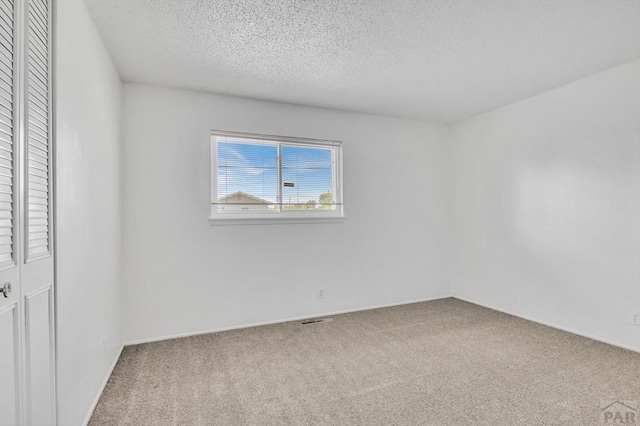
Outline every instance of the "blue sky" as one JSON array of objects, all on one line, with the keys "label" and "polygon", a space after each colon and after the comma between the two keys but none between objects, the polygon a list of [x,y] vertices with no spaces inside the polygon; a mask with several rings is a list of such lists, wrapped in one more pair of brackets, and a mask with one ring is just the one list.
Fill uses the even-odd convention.
[{"label": "blue sky", "polygon": [[[240,191],[273,202],[277,202],[278,188],[277,147],[272,145],[245,144],[241,143],[218,142],[218,198]],[[282,187],[283,203],[305,203],[310,200],[319,201],[320,193],[331,192],[332,184],[332,157],[330,149],[313,148],[294,146],[282,146],[282,159],[283,167],[282,174],[283,182],[293,182],[294,187]]]}]

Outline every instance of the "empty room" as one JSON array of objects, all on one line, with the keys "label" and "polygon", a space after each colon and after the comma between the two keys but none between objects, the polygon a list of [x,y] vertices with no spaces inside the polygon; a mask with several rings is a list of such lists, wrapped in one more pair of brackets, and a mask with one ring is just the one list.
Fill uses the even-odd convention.
[{"label": "empty room", "polygon": [[0,0],[0,426],[197,425],[640,425],[640,0]]}]

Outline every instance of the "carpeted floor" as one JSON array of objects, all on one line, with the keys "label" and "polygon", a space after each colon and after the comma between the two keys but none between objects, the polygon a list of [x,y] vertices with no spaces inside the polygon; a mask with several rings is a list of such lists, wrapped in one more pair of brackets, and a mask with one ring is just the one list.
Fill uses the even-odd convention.
[{"label": "carpeted floor", "polygon": [[333,316],[333,321],[311,325],[294,322],[204,335],[127,347],[122,355],[91,420],[90,425],[592,425],[601,424],[600,411],[604,400],[640,400],[640,354],[601,343],[454,299],[435,301]]}]

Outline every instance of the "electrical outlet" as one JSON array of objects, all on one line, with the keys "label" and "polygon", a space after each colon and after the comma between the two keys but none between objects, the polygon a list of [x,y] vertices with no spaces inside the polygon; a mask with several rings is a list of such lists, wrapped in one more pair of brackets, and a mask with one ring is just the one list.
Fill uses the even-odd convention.
[{"label": "electrical outlet", "polygon": [[631,323],[635,325],[640,326],[640,311],[632,311],[631,314],[630,319]]},{"label": "electrical outlet", "polygon": [[108,344],[107,337],[106,335],[103,335],[102,340],[103,351],[105,351],[106,352],[108,348]]},{"label": "electrical outlet", "polygon": [[324,299],[325,294],[324,289],[323,290],[322,288],[318,290],[318,298],[320,299]]}]

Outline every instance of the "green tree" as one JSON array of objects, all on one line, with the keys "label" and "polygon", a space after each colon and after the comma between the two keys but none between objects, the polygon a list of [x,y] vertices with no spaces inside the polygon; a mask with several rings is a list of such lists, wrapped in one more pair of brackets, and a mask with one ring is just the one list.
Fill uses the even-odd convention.
[{"label": "green tree", "polygon": [[332,194],[329,192],[325,193],[323,193],[319,196],[319,200],[321,204],[320,209],[326,210],[330,210],[332,206],[331,206],[333,202],[332,198]]}]

